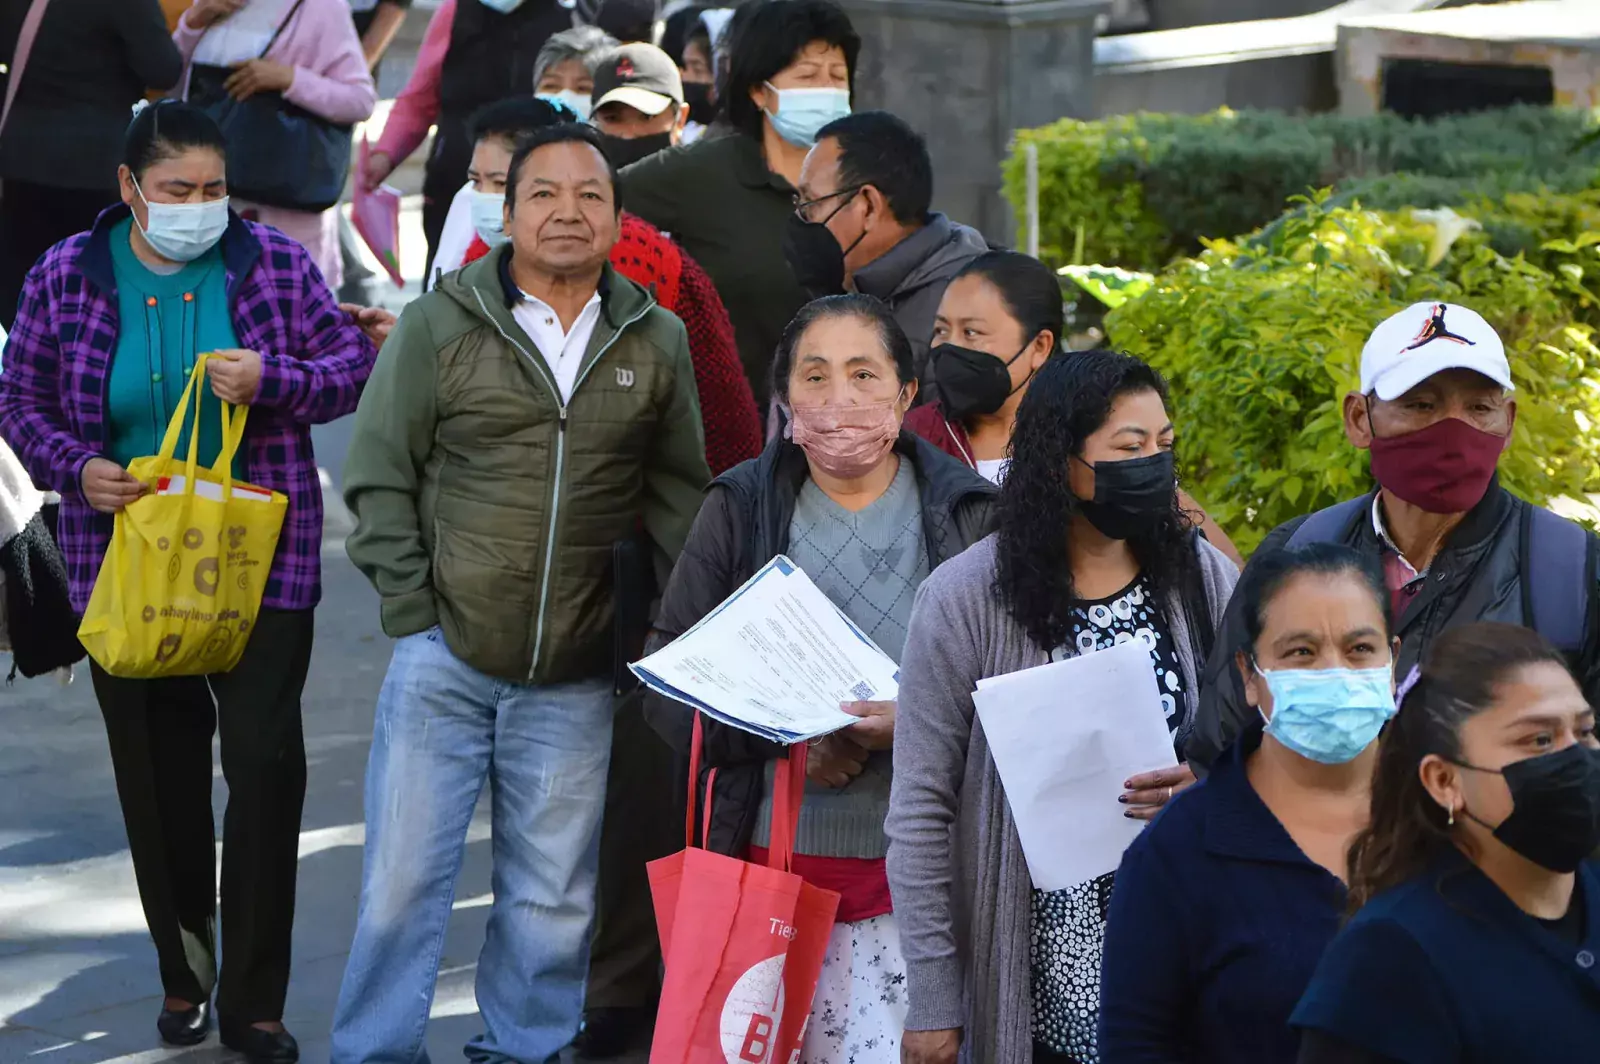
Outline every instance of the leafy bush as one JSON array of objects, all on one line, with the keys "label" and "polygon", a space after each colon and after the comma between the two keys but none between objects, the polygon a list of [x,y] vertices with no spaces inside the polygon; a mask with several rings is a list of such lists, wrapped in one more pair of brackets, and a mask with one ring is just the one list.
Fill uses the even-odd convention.
[{"label": "leafy bush", "polygon": [[1580,110],[1522,107],[1423,122],[1383,114],[1362,118],[1223,111],[1197,116],[1142,114],[1091,122],[1068,120],[1018,133],[1004,168],[1004,191],[1020,219],[1026,211],[1025,144],[1038,146],[1042,258],[1057,264],[1082,261],[1149,270],[1200,249],[1202,238],[1248,233],[1282,214],[1286,200],[1313,187],[1334,186],[1344,202],[1381,207],[1460,205],[1516,192],[1573,191],[1593,186],[1600,172],[1600,138],[1582,142],[1596,119]]},{"label": "leafy bush", "polygon": [[[1369,489],[1365,455],[1350,446],[1342,431],[1342,397],[1358,388],[1360,351],[1370,331],[1381,319],[1415,301],[1440,300],[1465,304],[1481,312],[1506,342],[1519,392],[1519,415],[1511,448],[1500,464],[1506,486],[1533,501],[1580,496],[1600,466],[1600,358],[1590,327],[1572,322],[1573,293],[1560,277],[1523,258],[1505,258],[1479,232],[1456,241],[1436,267],[1427,266],[1436,233],[1409,213],[1329,207],[1325,192],[1284,220],[1268,238],[1248,247],[1225,241],[1210,242],[1202,255],[1174,263],[1145,295],[1128,301],[1105,318],[1110,343],[1150,360],[1171,381],[1186,484],[1246,551],[1280,523]],[[1573,242],[1573,253],[1600,269],[1596,245]]]}]

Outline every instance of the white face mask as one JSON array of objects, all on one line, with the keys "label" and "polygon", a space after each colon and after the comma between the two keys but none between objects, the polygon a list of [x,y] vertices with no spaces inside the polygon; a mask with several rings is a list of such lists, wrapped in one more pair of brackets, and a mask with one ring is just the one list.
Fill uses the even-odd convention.
[{"label": "white face mask", "polygon": [[777,112],[766,112],[768,119],[781,138],[795,146],[809,148],[814,144],[819,131],[828,124],[851,113],[851,98],[848,90],[835,88],[801,88],[779,89],[767,82],[765,86],[775,92],[778,98]]},{"label": "white face mask", "polygon": [[473,226],[478,236],[491,248],[497,247],[508,239],[504,231],[504,220],[503,216],[505,195],[474,190],[470,192],[471,217]]},{"label": "white face mask", "polygon": [[554,93],[545,93],[537,94],[537,98],[553,103],[558,103],[564,105],[577,114],[579,121],[586,121],[590,118],[592,101],[591,96],[569,89],[564,89]]},{"label": "white face mask", "polygon": [[526,0],[479,0],[483,5],[502,14],[508,14],[520,7]]},{"label": "white face mask", "polygon": [[139,228],[146,242],[159,254],[170,261],[188,263],[205,254],[220,241],[229,224],[229,197],[195,204],[175,204],[151,203],[144,195],[135,177],[135,188],[147,208],[148,224]]}]

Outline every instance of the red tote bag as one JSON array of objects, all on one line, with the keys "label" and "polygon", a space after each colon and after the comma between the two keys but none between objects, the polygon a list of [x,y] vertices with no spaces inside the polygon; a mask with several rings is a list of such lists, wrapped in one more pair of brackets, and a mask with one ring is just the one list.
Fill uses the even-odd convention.
[{"label": "red tote bag", "polygon": [[[809,885],[790,871],[795,835],[804,788],[806,749],[798,743],[776,769],[769,864],[757,865],[693,846],[694,802],[702,742],[701,725],[697,715],[691,755],[690,794],[685,851],[647,865],[666,971],[649,1064],[796,1064],[839,905],[839,894]],[[708,785],[706,822],[709,826],[711,789]]]}]

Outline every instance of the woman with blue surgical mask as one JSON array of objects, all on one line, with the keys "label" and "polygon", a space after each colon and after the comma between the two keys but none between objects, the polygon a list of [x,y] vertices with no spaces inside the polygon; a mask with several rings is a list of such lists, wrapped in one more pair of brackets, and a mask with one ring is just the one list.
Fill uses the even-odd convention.
[{"label": "woman with blue surgical mask", "polygon": [[[88,671],[103,717],[144,914],[157,956],[163,1002],[155,1025],[164,1043],[194,1047],[217,1025],[223,1043],[254,1064],[291,1064],[299,1050],[282,1022],[290,969],[297,845],[307,775],[300,713],[320,589],[322,495],[309,427],[353,412],[377,354],[358,326],[342,312],[306,248],[286,235],[230,211],[223,132],[207,113],[183,102],[145,106],[128,128],[117,178],[122,202],[104,211],[92,228],[50,248],[28,277],[0,379],[0,433],[38,485],[61,495],[57,528],[74,612],[82,614],[123,510],[145,505],[157,486],[128,472],[130,461],[156,454],[201,355],[209,356],[196,390],[197,421],[184,427],[176,445],[210,467],[222,452],[222,401],[246,420],[232,475],[288,497],[284,528],[265,578],[265,592],[238,664],[228,673],[154,680],[112,676],[92,662]],[[230,803],[223,828],[220,891],[212,810],[213,734],[218,732]]]},{"label": "woman with blue surgical mask", "polygon": [[850,112],[852,87],[861,41],[844,10],[833,0],[769,0],[741,6],[732,18],[724,45],[731,59],[718,91],[729,136],[709,136],[682,149],[662,151],[622,170],[625,207],[675,238],[710,273],[733,321],[742,360],[760,406],[767,406],[769,363],[784,328],[808,298],[783,255],[783,237],[792,216],[801,166],[820,128]]},{"label": "woman with blue surgical mask", "polygon": [[1247,694],[1261,716],[1203,782],[1180,796],[1125,853],[1111,901],[1105,941],[1100,1020],[1100,1059],[1107,1064],[1173,1064],[1193,1060],[1254,1064],[1295,1064],[1301,1040],[1288,1021],[1345,912],[1349,846],[1367,825],[1379,733],[1396,712],[1389,597],[1376,563],[1343,546],[1320,545],[1269,554],[1252,565],[1235,591],[1245,608],[1248,642],[1234,654]]}]

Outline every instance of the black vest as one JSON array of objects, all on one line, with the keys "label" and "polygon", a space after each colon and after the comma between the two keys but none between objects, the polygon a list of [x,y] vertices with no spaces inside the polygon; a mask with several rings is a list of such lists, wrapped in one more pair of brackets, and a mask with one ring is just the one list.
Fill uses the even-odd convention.
[{"label": "black vest", "polygon": [[439,93],[442,114],[462,120],[479,107],[510,96],[531,95],[534,89],[533,72],[538,54],[550,35],[573,27],[572,12],[554,0],[528,0],[509,14],[498,13],[477,0],[458,0],[448,51],[442,65]]}]

